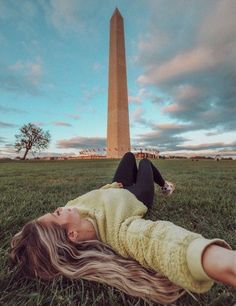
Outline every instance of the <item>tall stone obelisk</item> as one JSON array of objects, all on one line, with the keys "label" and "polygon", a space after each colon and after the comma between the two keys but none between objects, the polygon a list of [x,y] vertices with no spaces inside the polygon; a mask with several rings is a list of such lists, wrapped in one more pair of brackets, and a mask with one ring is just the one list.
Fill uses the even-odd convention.
[{"label": "tall stone obelisk", "polygon": [[109,62],[109,74],[108,97],[108,109],[107,132],[107,158],[121,158],[125,152],[130,151],[130,143],[129,120],[128,102],[127,85],[126,64],[124,31],[123,18],[117,8],[116,8],[110,20],[110,39]]}]

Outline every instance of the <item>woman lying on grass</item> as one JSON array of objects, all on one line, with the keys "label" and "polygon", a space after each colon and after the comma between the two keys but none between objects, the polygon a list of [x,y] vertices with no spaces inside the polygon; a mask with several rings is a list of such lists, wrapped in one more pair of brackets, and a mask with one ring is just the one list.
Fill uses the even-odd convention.
[{"label": "woman lying on grass", "polygon": [[164,194],[171,195],[174,190],[174,185],[164,180],[155,166],[147,159],[142,159],[139,163],[139,169],[137,169],[135,158],[132,153],[128,151],[123,157],[115,173],[112,184],[108,184],[99,189],[91,191],[67,203],[65,207],[57,208],[54,213],[49,213],[27,223],[12,239],[10,255],[13,261],[18,264],[23,272],[30,277],[39,277],[46,280],[55,278],[60,275],[73,279],[84,279],[104,283],[115,287],[133,296],[162,303],[170,303],[175,301],[187,291],[200,293],[208,291],[216,280],[236,287],[236,254],[225,241],[218,239],[205,239],[201,235],[186,230],[167,221],[150,221],[142,218],[153,203],[154,193],[154,182],[160,186]]}]

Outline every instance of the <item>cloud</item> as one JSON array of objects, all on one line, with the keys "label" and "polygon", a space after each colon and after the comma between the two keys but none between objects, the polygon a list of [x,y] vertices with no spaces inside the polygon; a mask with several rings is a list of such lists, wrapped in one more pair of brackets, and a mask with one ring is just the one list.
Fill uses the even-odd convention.
[{"label": "cloud", "polygon": [[39,58],[38,58],[34,61],[35,62],[18,60],[14,65],[11,65],[7,68],[11,71],[16,74],[18,74],[22,75],[30,82],[34,85],[38,85],[40,83],[43,71],[42,64],[42,60]]},{"label": "cloud", "polygon": [[69,31],[81,32],[84,29],[85,25],[82,19],[81,8],[82,4],[82,0],[69,0],[71,1],[63,0],[40,0],[39,3],[45,14],[46,20],[50,24],[58,31],[63,35],[64,35]]},{"label": "cloud", "polygon": [[95,87],[94,87],[88,90],[87,89],[83,91],[83,98],[85,101],[89,101],[93,99],[95,97],[102,92],[102,91],[101,87],[97,86]]},{"label": "cloud", "polygon": [[102,65],[100,63],[96,62],[93,64],[93,68],[92,66],[93,71],[97,72],[102,70]]},{"label": "cloud", "polygon": [[93,113],[97,113],[97,109],[94,107],[90,107],[89,110],[89,112]]},{"label": "cloud", "polygon": [[14,128],[18,127],[18,125],[10,123],[8,123],[0,121],[0,128]]},{"label": "cloud", "polygon": [[[149,0],[148,5],[152,12],[148,30],[139,37],[137,63],[142,66],[144,71],[137,79],[142,87],[156,89],[157,95],[150,100],[160,106],[162,112],[171,119],[178,122],[189,124],[200,129],[214,129],[222,132],[236,130],[236,105],[235,101],[236,93],[236,18],[236,4],[235,0],[215,1],[182,1],[174,2],[158,0],[154,1]],[[179,14],[182,10],[186,14]]]},{"label": "cloud", "polygon": [[69,117],[75,120],[80,120],[80,115],[68,114],[68,118]]},{"label": "cloud", "polygon": [[72,124],[65,122],[61,121],[60,121],[53,122],[53,125],[58,126],[62,126],[71,127],[72,125]]},{"label": "cloud", "polygon": [[149,146],[154,147],[161,151],[166,150],[176,150],[177,145],[189,139],[187,139],[181,136],[174,136],[170,135],[166,136],[166,133],[165,133],[161,131],[151,131],[153,132],[148,132],[144,134],[140,134],[136,135],[137,136],[133,138],[133,142],[137,145],[146,147]]},{"label": "cloud", "polygon": [[[200,124],[190,123],[181,124],[177,123],[166,123],[156,124],[152,122],[149,122],[149,126],[151,129],[151,131],[144,133],[139,133],[133,138],[133,142],[138,145],[155,147],[161,151],[165,151],[169,150],[174,151],[178,150],[183,147],[183,148],[187,149],[186,142],[192,140],[189,132],[195,132],[203,129]],[[193,148],[189,148],[189,150],[191,149]]]},{"label": "cloud", "polygon": [[15,157],[16,155],[16,151],[14,147],[14,145],[6,143],[3,147],[0,147],[0,157]]},{"label": "cloud", "polygon": [[220,134],[220,132],[218,131],[214,132],[208,132],[204,135],[209,136],[215,136]]},{"label": "cloud", "polygon": [[5,143],[6,142],[6,138],[5,137],[1,137],[0,135],[0,143]]},{"label": "cloud", "polygon": [[228,150],[233,151],[231,150],[236,150],[236,140],[230,143],[222,142],[208,143],[204,143],[196,145],[189,145],[185,143],[190,139],[181,136],[177,136],[180,130],[184,131],[185,129],[180,128],[179,131],[177,128],[176,132],[173,132],[172,128],[168,129],[168,128],[164,130],[162,126],[161,129],[155,131],[137,135],[133,140],[137,145],[141,145],[146,147],[149,146],[155,147],[162,151],[177,151],[181,150],[194,151],[199,152],[205,150],[224,150],[222,151]]},{"label": "cloud", "polygon": [[141,103],[141,99],[140,96],[129,96],[128,99],[129,103],[133,103],[140,104]]},{"label": "cloud", "polygon": [[[202,23],[200,23],[198,34],[198,41],[202,44],[207,46],[211,46],[214,48],[219,47],[219,51],[224,50],[224,51],[228,49],[228,47],[234,47],[232,50],[228,50],[227,58],[228,56],[236,58],[235,52],[235,45],[236,29],[235,24],[236,2],[233,0],[225,0],[223,1],[217,1],[214,8],[210,14],[204,19]],[[222,53],[222,57],[226,55],[225,53]]]},{"label": "cloud", "polygon": [[67,140],[61,140],[57,141],[57,147],[60,148],[64,149],[68,148],[81,149],[100,148],[102,148],[106,146],[106,138],[104,137],[83,137],[78,136]]},{"label": "cloud", "polygon": [[161,131],[163,134],[163,132],[167,133],[167,132],[172,134],[170,135],[174,135],[179,133],[188,132],[186,131],[197,129],[197,127],[192,126],[194,125],[186,124],[168,123],[163,123],[161,124],[157,124],[153,125],[153,129],[157,129]]},{"label": "cloud", "polygon": [[45,126],[48,124],[41,122],[33,122],[34,125],[41,127],[41,126]]},{"label": "cloud", "polygon": [[[3,36],[0,32],[0,46],[5,46],[7,43],[7,38],[6,40],[5,36]],[[0,9],[1,11],[1,7]]]},{"label": "cloud", "polygon": [[204,90],[189,84],[184,84],[186,85],[181,85],[177,86],[173,91],[172,89],[172,98],[169,100],[167,105],[162,107],[162,111],[176,118],[184,118],[187,122],[189,117],[189,113],[191,113],[193,109],[198,110],[198,112],[196,113],[202,112],[209,111],[209,105],[206,103],[202,103],[207,99],[207,95]]},{"label": "cloud", "polygon": [[25,61],[19,60],[15,63],[11,65],[7,66],[3,65],[0,66],[0,89],[7,91],[18,93],[26,93],[32,95],[41,95],[42,91],[41,84],[42,86],[43,66],[43,61],[39,58],[37,58],[33,61]]},{"label": "cloud", "polygon": [[147,88],[140,88],[138,91],[137,95],[135,96],[129,96],[128,99],[129,103],[140,104],[142,104],[143,100],[146,99],[144,100],[148,99],[152,100],[153,98],[152,94],[150,94],[150,92],[145,89]]},{"label": "cloud", "polygon": [[138,145],[155,147],[160,150],[175,150],[178,145],[183,143],[189,140],[189,139],[179,134],[185,133],[186,131],[193,130],[199,128],[190,124],[165,123],[161,124],[156,124],[150,123],[150,127],[152,128],[152,131],[144,133],[137,134],[133,139],[134,143]]},{"label": "cloud", "polygon": [[189,131],[197,131],[202,129],[201,125],[191,123],[187,124],[169,123],[165,123],[157,124],[151,123],[153,124],[149,126],[153,129],[150,132],[137,134],[132,140],[135,145],[147,147],[154,147],[161,151],[177,151],[182,150],[193,151],[214,150],[221,150],[225,151],[226,149],[231,151],[236,149],[236,140],[229,143],[225,142],[204,143],[196,145],[188,144],[191,139],[184,136],[187,131],[189,136]]},{"label": "cloud", "polygon": [[[91,22],[92,19],[98,21],[95,23],[100,22],[101,17],[103,19],[109,9],[107,6],[101,5],[100,1],[92,1],[94,2],[79,0],[38,0],[38,3],[45,16],[46,22],[56,30],[61,35],[66,38],[70,35],[78,34],[87,36],[88,34],[94,37],[94,33],[97,33],[97,29],[93,22]],[[99,20],[96,18],[99,17]]]},{"label": "cloud", "polygon": [[134,124],[138,124],[136,123],[145,125],[147,124],[147,120],[144,117],[145,110],[143,108],[139,107],[140,108],[136,108],[131,114],[131,121],[130,119],[131,125]]},{"label": "cloud", "polygon": [[197,151],[202,150],[209,150],[213,149],[215,150],[224,149],[224,150],[228,149],[232,150],[236,150],[236,141],[234,141],[230,143],[220,142],[210,143],[206,143],[195,145],[182,145],[178,146],[179,149],[184,150],[193,150]]},{"label": "cloud", "polygon": [[14,113],[27,114],[28,112],[24,110],[22,110],[18,108],[14,108],[1,105],[0,106],[0,112],[3,113]]},{"label": "cloud", "polygon": [[138,76],[138,82],[142,84],[154,84],[158,85],[163,82],[167,82],[174,79],[178,80],[179,77],[182,77],[191,73],[195,73],[203,71],[215,66],[217,63],[217,59],[213,55],[213,51],[201,48],[199,48],[180,54],[176,55],[175,57],[164,63],[160,65],[156,65],[145,73],[145,75]]},{"label": "cloud", "polygon": [[175,94],[175,98],[178,100],[188,100],[197,98],[202,96],[202,91],[201,89],[188,84],[184,84],[186,85],[180,85],[177,89]]},{"label": "cloud", "polygon": [[25,14],[24,17],[33,18],[36,16],[37,12],[37,6],[33,3],[35,2],[24,0],[26,1],[22,1],[20,6],[15,3],[13,2],[15,1],[1,1],[0,4],[0,19],[6,20],[9,19],[13,19],[20,16],[23,12]]}]

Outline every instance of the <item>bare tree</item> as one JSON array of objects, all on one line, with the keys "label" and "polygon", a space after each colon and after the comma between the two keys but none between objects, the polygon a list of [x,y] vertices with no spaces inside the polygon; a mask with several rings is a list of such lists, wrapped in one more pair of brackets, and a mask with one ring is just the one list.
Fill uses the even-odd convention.
[{"label": "bare tree", "polygon": [[16,140],[15,144],[15,148],[19,153],[22,149],[26,151],[25,152],[23,158],[24,161],[27,155],[30,150],[37,151],[48,148],[48,145],[50,141],[51,137],[49,131],[44,131],[39,127],[34,124],[30,123],[27,124],[23,125],[20,129],[20,134],[15,135]]}]

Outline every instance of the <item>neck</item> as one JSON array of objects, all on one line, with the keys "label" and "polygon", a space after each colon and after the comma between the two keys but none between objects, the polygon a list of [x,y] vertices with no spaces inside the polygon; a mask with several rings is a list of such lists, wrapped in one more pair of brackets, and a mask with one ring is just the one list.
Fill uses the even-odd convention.
[{"label": "neck", "polygon": [[88,220],[83,220],[82,229],[81,227],[81,232],[80,237],[81,235],[82,240],[96,240],[98,239],[96,235],[96,232],[92,223]]}]

